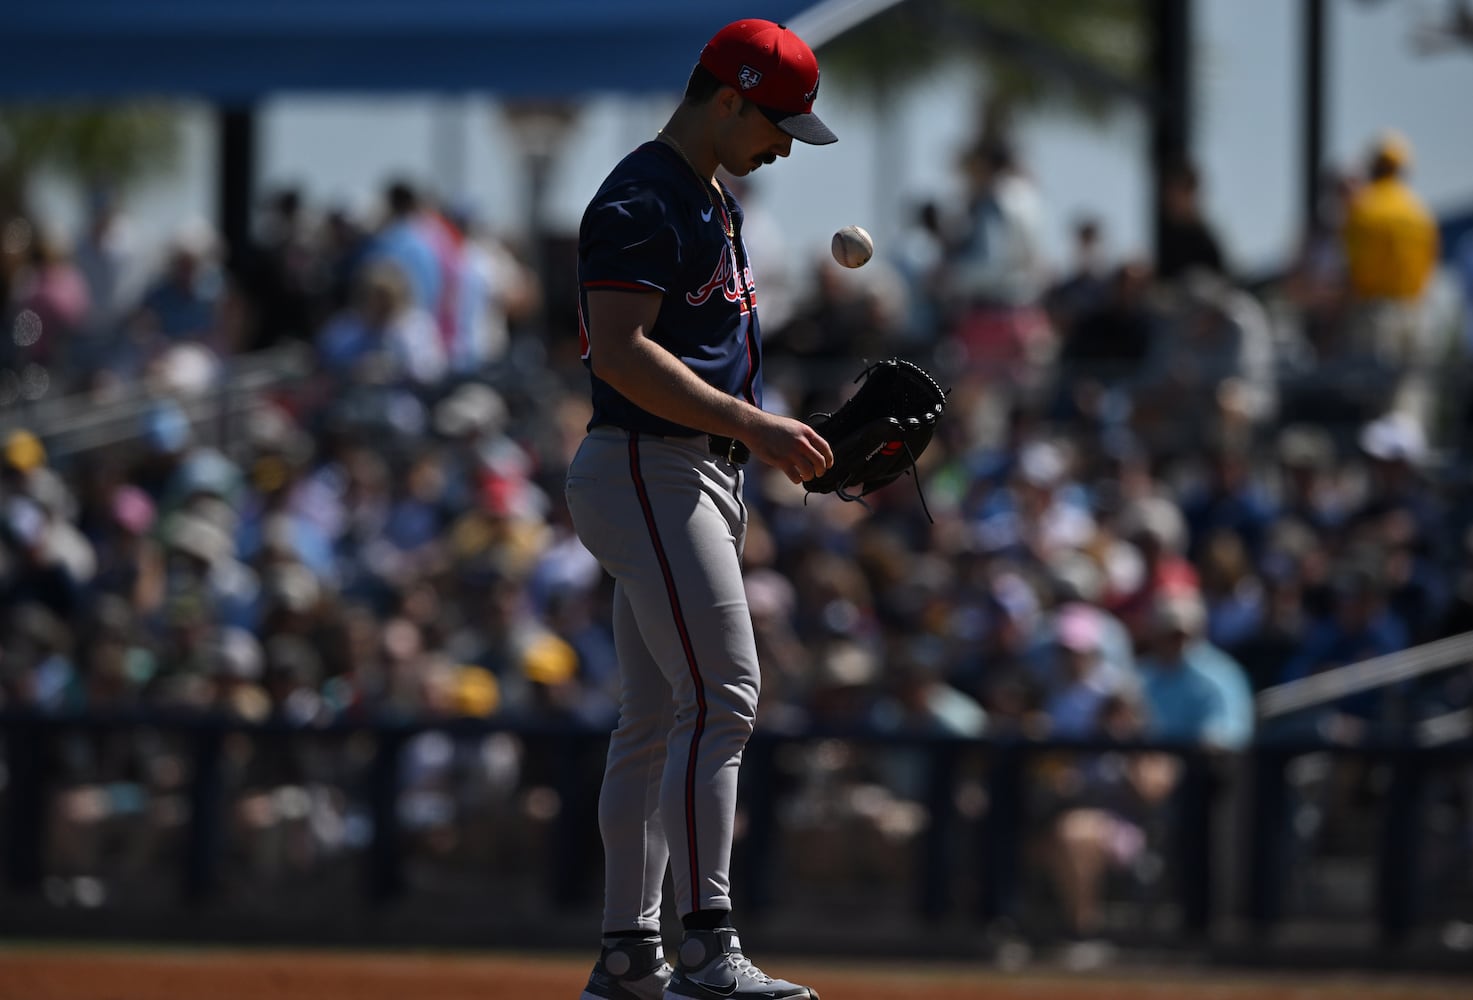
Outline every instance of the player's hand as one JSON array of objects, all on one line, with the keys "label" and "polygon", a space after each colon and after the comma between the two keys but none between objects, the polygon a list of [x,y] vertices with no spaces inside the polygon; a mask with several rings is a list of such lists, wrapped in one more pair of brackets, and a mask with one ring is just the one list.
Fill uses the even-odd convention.
[{"label": "player's hand", "polygon": [[756,458],[782,472],[796,485],[822,475],[833,463],[833,454],[828,442],[812,427],[801,421],[772,414],[764,414],[762,420],[743,440]]}]

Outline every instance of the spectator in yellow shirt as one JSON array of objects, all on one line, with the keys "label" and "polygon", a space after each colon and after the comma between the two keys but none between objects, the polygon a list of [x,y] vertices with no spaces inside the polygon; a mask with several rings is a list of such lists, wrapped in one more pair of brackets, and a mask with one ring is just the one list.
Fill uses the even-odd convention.
[{"label": "spectator in yellow shirt", "polygon": [[1421,297],[1435,269],[1438,252],[1438,234],[1435,220],[1403,178],[1411,163],[1411,147],[1399,134],[1389,133],[1383,136],[1373,149],[1368,180],[1351,199],[1344,228],[1344,238],[1352,289],[1358,299],[1412,300]]},{"label": "spectator in yellow shirt", "polygon": [[1410,144],[1398,132],[1384,132],[1372,147],[1367,180],[1351,197],[1342,232],[1352,300],[1347,332],[1352,355],[1373,362],[1392,376],[1387,408],[1405,411],[1425,423],[1428,419],[1431,395],[1427,377],[1440,361],[1438,348],[1422,316],[1421,302],[1438,263],[1438,233],[1435,220],[1404,179],[1413,159]]}]

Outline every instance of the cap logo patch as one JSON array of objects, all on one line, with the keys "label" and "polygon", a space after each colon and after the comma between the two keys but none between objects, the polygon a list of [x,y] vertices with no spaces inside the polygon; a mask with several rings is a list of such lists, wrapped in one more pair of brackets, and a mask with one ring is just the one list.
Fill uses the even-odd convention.
[{"label": "cap logo patch", "polygon": [[762,73],[746,65],[743,65],[738,75],[738,81],[743,90],[750,89],[758,85],[762,77]]},{"label": "cap logo patch", "polygon": [[811,105],[816,99],[821,79],[821,76],[816,76],[814,86],[810,91],[803,95],[803,99],[805,103]]}]

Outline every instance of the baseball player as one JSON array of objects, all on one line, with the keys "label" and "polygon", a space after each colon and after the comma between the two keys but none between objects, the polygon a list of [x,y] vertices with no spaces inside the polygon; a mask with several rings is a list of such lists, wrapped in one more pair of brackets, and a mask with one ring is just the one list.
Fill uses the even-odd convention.
[{"label": "baseball player", "polygon": [[[772,22],[748,18],[725,26],[704,46],[681,103],[658,135],[623,158],[603,183],[584,214],[579,238],[580,338],[591,376],[593,417],[568,473],[565,496],[579,537],[615,580],[613,624],[622,674],[621,712],[612,737],[599,804],[606,872],[603,950],[581,998],[588,1000],[657,1000],[661,998],[818,998],[815,990],[766,976],[745,958],[732,923],[729,875],[739,764],[754,723],[761,674],[739,565],[748,516],[742,499],[743,466],[753,457],[784,472],[796,485],[820,476],[833,461],[828,442],[806,423],[762,410],[762,351],[753,275],[742,239],[742,209],[715,176],[718,166],[740,177],[789,154],[794,140],[823,145],[836,137],[812,112],[820,75],[812,50],[792,32]],[[667,864],[685,931],[673,971],[664,961],[659,919]]]}]

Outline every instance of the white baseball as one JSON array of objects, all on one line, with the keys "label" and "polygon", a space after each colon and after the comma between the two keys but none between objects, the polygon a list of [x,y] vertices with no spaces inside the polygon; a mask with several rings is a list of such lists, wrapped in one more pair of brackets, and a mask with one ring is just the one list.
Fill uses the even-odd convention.
[{"label": "white baseball", "polygon": [[835,232],[831,241],[831,251],[836,262],[847,268],[857,268],[869,261],[874,254],[874,242],[869,233],[863,228],[856,225],[847,225]]}]

